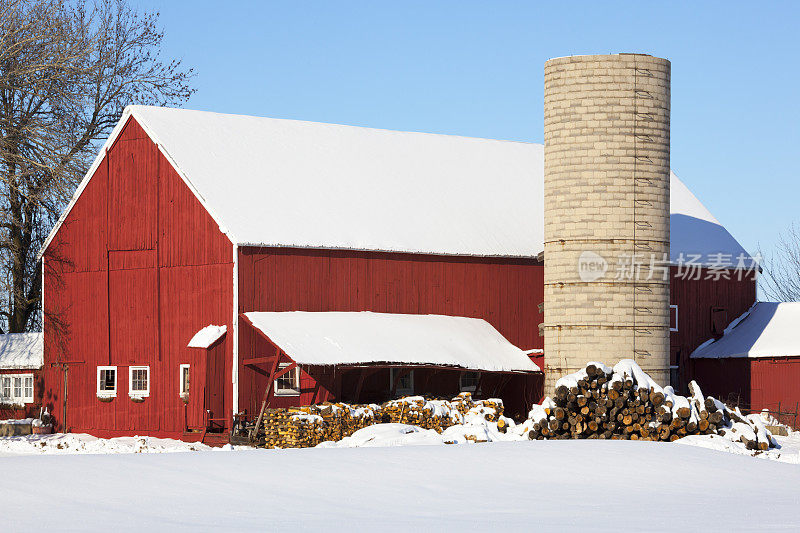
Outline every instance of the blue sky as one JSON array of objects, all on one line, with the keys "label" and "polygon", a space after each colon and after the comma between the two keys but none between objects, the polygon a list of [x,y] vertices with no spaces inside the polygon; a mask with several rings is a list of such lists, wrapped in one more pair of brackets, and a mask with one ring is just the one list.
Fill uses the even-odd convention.
[{"label": "blue sky", "polygon": [[799,217],[797,157],[800,150],[800,102],[797,85],[800,80],[800,3],[790,2],[435,2],[332,2],[227,2],[196,0],[130,0],[134,5],[159,11],[166,34],[165,53],[182,59],[197,70],[197,91],[186,108],[396,129],[537,142],[543,141],[543,64],[548,58],[574,54],[644,52],[672,60],[672,168],[710,210],[751,253],[760,245],[769,252],[780,232]]}]

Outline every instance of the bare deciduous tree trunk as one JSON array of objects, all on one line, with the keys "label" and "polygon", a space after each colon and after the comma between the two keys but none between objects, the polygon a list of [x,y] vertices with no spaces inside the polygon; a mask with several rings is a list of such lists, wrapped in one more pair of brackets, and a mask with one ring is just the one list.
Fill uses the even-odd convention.
[{"label": "bare deciduous tree trunk", "polygon": [[169,105],[186,101],[194,91],[190,85],[192,71],[183,69],[178,60],[163,61],[158,54],[164,34],[157,26],[158,14],[140,13],[129,7],[126,0],[76,0],[65,2],[58,0],[6,0],[0,4],[0,255],[2,291],[0,295],[0,328],[7,332],[20,332],[40,327],[41,263],[37,254],[47,235],[88,168],[101,140],[108,134],[118,120],[125,106],[130,104]]}]

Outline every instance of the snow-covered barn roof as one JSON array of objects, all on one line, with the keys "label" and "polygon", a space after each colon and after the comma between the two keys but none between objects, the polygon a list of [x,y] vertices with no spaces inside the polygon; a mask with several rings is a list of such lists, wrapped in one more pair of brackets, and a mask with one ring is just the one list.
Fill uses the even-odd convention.
[{"label": "snow-covered barn roof", "polygon": [[363,312],[250,312],[245,314],[247,319],[295,362],[302,365],[362,365],[369,364],[450,366],[483,371],[536,371],[540,370],[523,351],[512,344],[487,322],[481,319],[440,315],[418,315]]},{"label": "snow-covered barn roof", "polygon": [[[232,241],[244,245],[371,250],[452,255],[534,257],[543,250],[543,146],[539,144],[398,131],[147,106],[129,106],[105,145],[109,148],[130,116],[136,118]],[[735,257],[745,251],[675,175],[671,175],[672,260],[682,252],[699,254],[722,253]],[[86,179],[102,159],[102,151]],[[86,178],[74,198],[83,190]]]},{"label": "snow-covered barn roof", "polygon": [[800,302],[783,303],[767,302],[757,302],[753,307],[729,325],[721,338],[705,342],[691,354],[691,358],[751,358],[800,356]]},{"label": "snow-covered barn roof", "polygon": [[42,333],[13,333],[9,334],[0,334],[0,370],[23,369],[40,369],[43,364],[43,340]]}]

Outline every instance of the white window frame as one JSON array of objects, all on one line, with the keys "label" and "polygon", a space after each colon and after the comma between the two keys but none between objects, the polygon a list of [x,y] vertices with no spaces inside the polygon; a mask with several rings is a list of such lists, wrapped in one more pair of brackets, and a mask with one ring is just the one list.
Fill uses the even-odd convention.
[{"label": "white window frame", "polygon": [[[398,387],[395,393],[399,395],[412,395],[414,392],[414,371],[412,368],[405,377],[408,377],[410,381],[410,388],[400,388],[400,382],[398,382]],[[394,383],[397,373],[402,369],[398,368],[390,368],[389,379],[389,384],[390,390]]]},{"label": "white window frame", "polygon": [[[279,388],[279,378],[274,380],[273,389],[274,387],[275,396],[300,396],[300,384],[299,367],[297,366],[280,377],[284,377],[291,374],[293,378],[293,383],[297,386],[292,388]],[[293,363],[280,363],[277,370],[281,370]]]},{"label": "white window frame", "polygon": [[21,374],[12,374],[12,383],[13,387],[12,390],[12,394],[13,398],[18,399],[23,397],[24,390],[23,387],[23,380]]},{"label": "white window frame", "polygon": [[[116,397],[119,386],[119,376],[117,366],[97,366],[96,393],[98,397],[109,398]],[[101,390],[101,371],[104,371],[113,370],[115,379],[114,382],[114,390]]]},{"label": "white window frame", "polygon": [[678,313],[678,305],[669,305],[670,309],[674,309],[675,311],[675,326],[676,327],[672,328],[671,320],[671,316],[670,319],[670,332],[678,332],[679,328]]},{"label": "white window frame", "polygon": [[[33,403],[34,399],[34,392],[35,385],[33,373],[21,373],[19,374],[8,374],[0,376],[0,403],[15,405],[23,405],[29,403]],[[26,382],[29,378],[31,381],[31,395],[25,395]],[[19,379],[19,394],[16,393],[15,381]],[[6,395],[6,386],[9,392]]]},{"label": "white window frame", "polygon": [[[22,374],[23,378],[23,401],[26,403],[33,403],[35,394],[35,383],[34,376],[31,372],[31,374]],[[26,395],[25,391],[28,387],[27,386],[27,380],[30,380],[30,395]]]},{"label": "white window frame", "polygon": [[[477,388],[477,385],[480,379],[480,372],[476,371],[465,371],[460,373],[459,378],[459,387],[461,392],[475,392]],[[464,385],[464,381],[463,378],[468,374],[476,374],[476,380],[474,385]]]},{"label": "white window frame", "polygon": [[[191,364],[179,364],[179,396],[184,397],[188,397],[191,389]],[[184,369],[188,371],[189,381],[189,386],[188,390],[184,390],[184,378],[183,380],[184,373]]]},{"label": "white window frame", "polygon": [[0,399],[2,399],[3,403],[11,403],[13,398],[13,382],[12,375],[4,375],[0,377]]},{"label": "white window frame", "polygon": [[[132,398],[142,398],[149,397],[151,376],[149,366],[129,366],[129,379],[128,383],[129,389],[129,396]],[[147,384],[146,390],[138,390],[134,391],[132,387],[133,385],[133,371],[145,370],[147,373],[146,386]]]}]

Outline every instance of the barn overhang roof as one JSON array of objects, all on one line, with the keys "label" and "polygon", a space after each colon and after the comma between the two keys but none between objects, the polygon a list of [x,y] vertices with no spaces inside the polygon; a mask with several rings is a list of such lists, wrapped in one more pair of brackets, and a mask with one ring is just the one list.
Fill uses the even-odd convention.
[{"label": "barn overhang roof", "polygon": [[297,364],[312,366],[426,366],[458,368],[468,370],[495,372],[535,372],[541,370],[525,352],[512,344],[487,322],[481,319],[441,315],[420,315],[365,312],[250,312],[242,315],[249,323]]},{"label": "barn overhang roof", "polygon": [[709,340],[697,348],[690,357],[695,359],[796,357],[800,355],[800,337],[797,333],[798,324],[800,324],[800,302],[757,302],[746,312],[735,320],[726,328],[721,338]]},{"label": "barn overhang roof", "polygon": [[227,333],[227,325],[216,325],[210,324],[200,329],[190,340],[187,347],[192,348],[198,348],[207,349],[213,345]]}]

